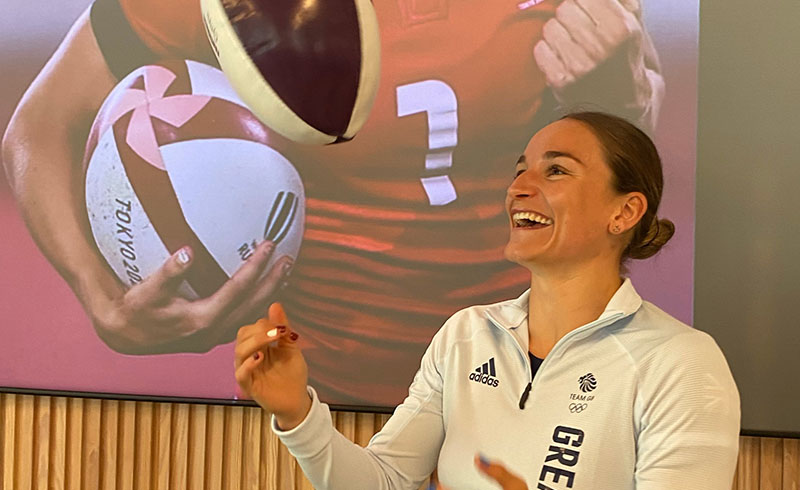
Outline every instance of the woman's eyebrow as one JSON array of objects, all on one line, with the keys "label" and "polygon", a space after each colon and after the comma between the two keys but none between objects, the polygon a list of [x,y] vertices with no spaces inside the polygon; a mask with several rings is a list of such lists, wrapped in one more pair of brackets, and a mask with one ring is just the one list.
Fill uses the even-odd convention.
[{"label": "woman's eyebrow", "polygon": [[573,160],[582,165],[586,165],[582,161],[573,155],[569,153],[560,151],[550,150],[552,151],[546,151],[543,155],[544,160],[553,160],[559,157],[565,157]]}]

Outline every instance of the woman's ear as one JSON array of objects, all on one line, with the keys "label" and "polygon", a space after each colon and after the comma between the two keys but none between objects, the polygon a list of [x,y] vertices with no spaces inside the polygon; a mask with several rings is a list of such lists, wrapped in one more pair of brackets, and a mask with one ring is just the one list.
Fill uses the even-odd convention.
[{"label": "woman's ear", "polygon": [[622,234],[635,227],[647,210],[647,201],[644,195],[640,192],[631,192],[621,196],[620,197],[619,205],[609,225],[609,231],[613,234]]}]

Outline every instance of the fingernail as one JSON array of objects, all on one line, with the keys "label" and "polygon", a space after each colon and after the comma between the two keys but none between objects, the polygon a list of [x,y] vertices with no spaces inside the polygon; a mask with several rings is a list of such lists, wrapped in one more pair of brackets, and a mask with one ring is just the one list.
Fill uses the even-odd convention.
[{"label": "fingernail", "polygon": [[258,361],[260,357],[260,353],[258,352],[257,352],[252,355],[254,356],[252,356],[255,361]]},{"label": "fingernail", "polygon": [[274,248],[274,243],[270,241],[266,241],[264,246],[263,249],[265,254],[267,254],[271,253]]},{"label": "fingernail", "polygon": [[267,336],[270,337],[272,337],[277,336],[278,332],[278,328],[273,328],[267,332]]},{"label": "fingernail", "polygon": [[480,463],[484,466],[489,466],[490,464],[489,460],[481,453],[478,454],[478,455]]},{"label": "fingernail", "polygon": [[282,333],[286,331],[286,327],[284,326],[278,326],[277,329],[278,329],[280,333]]},{"label": "fingernail", "polygon": [[284,263],[282,267],[282,271],[283,275],[288,277],[290,275],[293,263],[292,261],[288,261]]},{"label": "fingernail", "polygon": [[184,265],[188,264],[191,259],[191,255],[190,255],[188,247],[184,247],[179,250],[177,254],[177,258],[178,262],[182,265]]},{"label": "fingernail", "polygon": [[292,332],[289,336],[290,340],[294,342],[295,341],[299,338],[299,334]]}]

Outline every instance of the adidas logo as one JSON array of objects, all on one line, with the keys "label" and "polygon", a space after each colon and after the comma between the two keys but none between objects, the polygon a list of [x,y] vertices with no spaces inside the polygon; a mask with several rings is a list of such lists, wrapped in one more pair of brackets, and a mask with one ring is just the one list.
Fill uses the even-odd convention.
[{"label": "adidas logo", "polygon": [[489,361],[476,368],[469,376],[470,380],[493,387],[498,387],[499,381],[496,377],[496,372],[494,358],[492,357]]}]

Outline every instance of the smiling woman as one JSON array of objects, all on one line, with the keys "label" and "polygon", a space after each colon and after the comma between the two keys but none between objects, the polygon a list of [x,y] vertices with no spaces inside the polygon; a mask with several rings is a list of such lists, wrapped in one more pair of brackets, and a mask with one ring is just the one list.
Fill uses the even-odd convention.
[{"label": "smiling woman", "polygon": [[738,392],[721,351],[711,337],[682,323],[640,297],[629,280],[622,277],[622,260],[651,256],[673,235],[673,223],[655,218],[663,187],[661,164],[654,144],[644,133],[623,119],[599,113],[572,113],[534,134],[517,164],[516,176],[505,195],[511,233],[505,255],[531,272],[530,289],[517,298],[494,304],[468,307],[452,316],[432,339],[404,402],[365,449],[352,444],[333,428],[329,409],[307,385],[307,367],[283,308],[275,303],[266,318],[239,330],[236,351],[236,377],[243,389],[273,415],[271,426],[298,461],[315,488],[416,489],[436,467],[442,488],[545,488],[655,490],[670,488],[730,489],[737,457],[740,414]]},{"label": "smiling woman", "polygon": [[[602,233],[604,220],[609,224],[606,228],[607,249],[615,249],[624,244],[617,254],[619,263],[631,259],[645,259],[657,253],[675,233],[672,221],[656,217],[663,190],[663,179],[661,161],[655,146],[646,134],[621,118],[598,112],[576,112],[568,115],[541,131],[530,143],[517,162],[515,178],[508,191],[507,206],[512,222],[511,239],[506,250],[507,258],[516,262],[517,253],[532,253],[536,250],[522,244],[522,250],[514,250],[518,240],[528,237],[514,232],[540,230],[553,226],[551,238],[558,238],[555,234],[559,227],[550,213],[555,209],[535,209],[536,205],[558,207],[563,214],[561,223],[567,244],[556,245],[564,253],[574,252],[583,239],[591,245],[587,252],[594,255],[594,247],[602,245],[597,234]],[[590,222],[596,225],[588,230]]]}]

